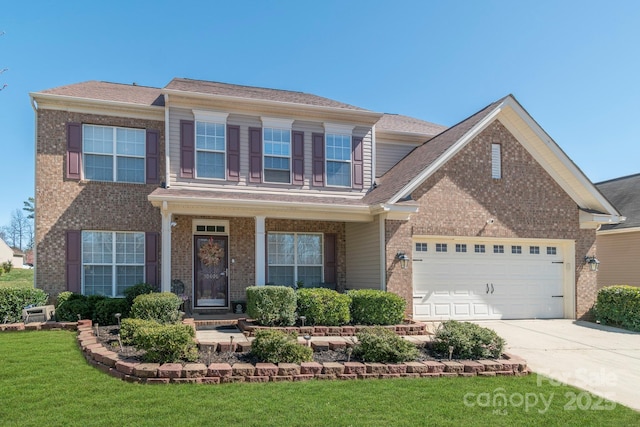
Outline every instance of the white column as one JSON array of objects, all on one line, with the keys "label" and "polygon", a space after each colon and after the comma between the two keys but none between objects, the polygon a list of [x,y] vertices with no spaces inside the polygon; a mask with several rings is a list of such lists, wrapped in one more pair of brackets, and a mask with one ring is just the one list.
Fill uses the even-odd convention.
[{"label": "white column", "polygon": [[266,282],[265,271],[266,264],[265,241],[265,216],[256,216],[255,219],[255,286],[264,286]]},{"label": "white column", "polygon": [[163,209],[162,212],[162,222],[161,245],[161,292],[169,292],[171,289],[171,237],[172,229],[171,225],[172,221],[172,213]]}]

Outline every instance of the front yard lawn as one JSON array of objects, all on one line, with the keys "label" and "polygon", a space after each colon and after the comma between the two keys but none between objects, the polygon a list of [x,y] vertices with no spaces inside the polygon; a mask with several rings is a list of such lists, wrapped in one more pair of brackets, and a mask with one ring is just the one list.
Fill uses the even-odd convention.
[{"label": "front yard lawn", "polygon": [[34,284],[33,282],[34,274],[34,270],[32,269],[13,268],[9,273],[3,273],[0,276],[0,287],[8,287],[29,288],[33,288]]},{"label": "front yard lawn", "polygon": [[[0,418],[3,426],[115,426],[237,425],[250,426],[396,426],[435,425],[439,426],[498,425],[640,425],[640,414],[620,405],[607,409],[613,404],[589,395],[582,397],[581,406],[589,399],[589,409],[568,409],[566,393],[581,394],[580,390],[565,386],[553,386],[544,381],[538,386],[535,375],[523,377],[412,379],[340,381],[314,381],[299,383],[233,384],[210,385],[188,384],[156,385],[130,384],[108,376],[87,364],[77,346],[74,333],[65,331],[0,332]],[[501,407],[484,404],[487,393],[492,396],[504,392],[513,402]],[[533,401],[533,394],[551,402],[547,411],[539,398],[537,405],[526,408],[518,395]]]}]

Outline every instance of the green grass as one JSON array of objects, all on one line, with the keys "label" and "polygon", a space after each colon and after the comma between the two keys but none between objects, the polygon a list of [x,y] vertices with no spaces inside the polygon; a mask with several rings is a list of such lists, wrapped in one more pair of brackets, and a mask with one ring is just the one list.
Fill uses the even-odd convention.
[{"label": "green grass", "polygon": [[8,274],[3,272],[0,276],[0,287],[10,287],[29,288],[33,288],[33,284],[34,270],[32,269],[13,268]]},{"label": "green grass", "polygon": [[[567,425],[585,426],[626,425],[640,425],[640,414],[617,404],[613,410],[564,410],[568,401],[564,393],[581,391],[565,386],[537,385],[535,375],[524,377],[334,381],[316,381],[293,383],[199,385],[195,384],[147,385],[125,383],[101,372],[87,364],[77,346],[74,333],[62,331],[0,333],[0,418],[2,426],[160,426],[204,425],[281,426],[434,426]],[[535,393],[553,401],[546,413],[537,413],[544,407],[530,408],[507,406],[505,415],[495,413],[496,407],[466,406],[464,402],[465,393],[495,393],[501,387],[507,395]],[[612,405],[602,401],[603,406]]]}]

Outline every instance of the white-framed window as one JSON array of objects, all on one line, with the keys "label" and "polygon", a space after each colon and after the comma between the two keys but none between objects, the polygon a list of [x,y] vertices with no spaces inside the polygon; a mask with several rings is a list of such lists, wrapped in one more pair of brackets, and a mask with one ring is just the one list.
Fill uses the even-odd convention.
[{"label": "white-framed window", "polygon": [[146,130],[141,129],[83,124],[82,132],[83,142],[83,154],[84,178],[89,180],[115,182],[145,183]]},{"label": "white-framed window", "polygon": [[436,252],[447,252],[448,248],[446,243],[436,243]]},{"label": "white-framed window", "polygon": [[141,232],[82,231],[82,273],[83,295],[104,295],[110,297],[124,296],[124,290],[133,285],[144,282],[145,278],[145,233]]},{"label": "white-framed window", "polygon": [[323,279],[323,251],[322,234],[316,233],[287,233],[276,232],[267,234],[268,274],[268,283],[291,286],[301,280],[306,285],[321,283]]},{"label": "white-framed window", "polygon": [[416,252],[427,252],[428,248],[428,244],[426,243],[416,243],[416,249],[415,247]]},{"label": "white-framed window", "polygon": [[226,179],[227,144],[226,139],[226,126],[228,113],[200,110],[193,110],[195,121],[195,174],[197,178],[214,179]]},{"label": "white-framed window", "polygon": [[267,128],[266,126],[263,130],[263,138],[264,154],[263,158],[264,166],[264,182],[273,183],[291,183],[291,129]]},{"label": "white-framed window", "polygon": [[501,145],[493,143],[491,145],[492,152],[491,150],[491,155],[492,179],[502,179],[501,168]]},{"label": "white-framed window", "polygon": [[530,246],[529,249],[529,253],[535,255],[540,254],[540,247],[538,246]]},{"label": "white-framed window", "polygon": [[514,254],[522,254],[522,246],[518,245],[512,245],[511,248],[511,253]]},{"label": "white-framed window", "polygon": [[504,245],[493,245],[493,253],[502,254],[504,253]]},{"label": "white-framed window", "polygon": [[341,134],[326,134],[325,138],[326,148],[325,154],[326,162],[326,177],[328,186],[351,187],[352,168],[351,147],[351,135]]},{"label": "white-framed window", "polygon": [[475,244],[474,247],[474,252],[477,253],[484,253],[486,252],[486,248],[484,244]]},{"label": "white-framed window", "polygon": [[557,248],[552,246],[546,248],[547,255],[556,255],[557,253]]},{"label": "white-framed window", "polygon": [[459,253],[466,253],[467,251],[467,245],[465,244],[456,244],[455,247],[456,252]]}]

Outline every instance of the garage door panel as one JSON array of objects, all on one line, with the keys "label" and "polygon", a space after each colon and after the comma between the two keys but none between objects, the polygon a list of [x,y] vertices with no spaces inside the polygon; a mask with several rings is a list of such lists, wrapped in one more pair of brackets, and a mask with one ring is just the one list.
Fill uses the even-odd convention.
[{"label": "garage door panel", "polygon": [[[414,302],[414,317],[429,320],[461,319],[466,320],[512,318],[546,318],[563,317],[563,298],[553,298],[554,295],[562,295],[564,273],[562,247],[555,243],[557,255],[547,255],[544,244],[536,243],[540,250],[540,254],[530,254],[528,242],[513,242],[513,246],[519,244],[521,253],[512,253],[510,242],[486,239],[484,253],[474,253],[474,242],[466,242],[467,252],[455,252],[455,245],[464,241],[440,239],[426,240],[428,252],[413,252],[413,267],[414,295],[419,296]],[[447,244],[448,253],[435,252],[436,242]],[[504,253],[493,253],[493,244],[503,245]]]}]

